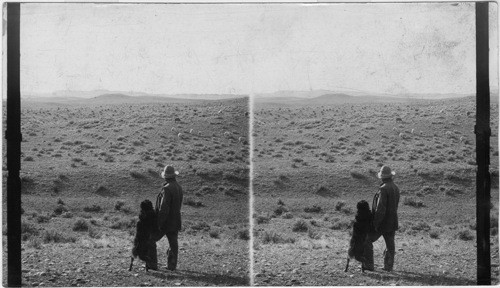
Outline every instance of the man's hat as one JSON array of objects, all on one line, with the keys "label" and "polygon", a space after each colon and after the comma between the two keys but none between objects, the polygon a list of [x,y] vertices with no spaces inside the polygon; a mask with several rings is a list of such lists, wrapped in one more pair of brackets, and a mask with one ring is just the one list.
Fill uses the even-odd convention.
[{"label": "man's hat", "polygon": [[381,179],[388,178],[392,178],[395,174],[395,172],[390,170],[392,169],[388,166],[382,166],[379,173],[378,173],[377,177]]},{"label": "man's hat", "polygon": [[175,171],[174,167],[170,165],[166,165],[162,173],[161,174],[162,177],[166,179],[175,178],[175,176],[179,174],[179,172],[177,171]]}]

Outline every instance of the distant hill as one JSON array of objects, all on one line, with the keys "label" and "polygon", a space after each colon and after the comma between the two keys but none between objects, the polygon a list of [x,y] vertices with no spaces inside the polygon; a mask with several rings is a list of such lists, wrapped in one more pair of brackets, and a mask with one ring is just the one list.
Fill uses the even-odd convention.
[{"label": "distant hill", "polygon": [[78,105],[95,105],[118,104],[130,104],[153,103],[181,103],[196,102],[219,101],[229,101],[241,99],[249,96],[247,95],[230,95],[234,97],[219,98],[215,97],[199,98],[195,97],[187,98],[178,98],[154,95],[134,96],[122,93],[105,93],[107,94],[98,95],[92,98],[70,97],[45,97],[21,98],[23,108],[27,106],[32,107],[54,107]]},{"label": "distant hill", "polygon": [[249,95],[235,94],[186,94],[150,94],[142,92],[130,91],[117,91],[103,90],[81,91],[64,90],[60,90],[52,93],[36,93],[22,92],[21,95],[22,98],[32,99],[37,98],[81,98],[86,99],[95,98],[104,95],[121,95],[141,98],[144,97],[160,97],[169,98],[192,99],[196,100],[200,99],[213,100],[240,98],[248,96]]},{"label": "distant hill", "polygon": [[[369,103],[392,102],[403,102],[423,100],[458,99],[468,97],[475,97],[474,94],[438,93],[430,94],[432,93],[412,93],[397,95],[378,93],[370,93],[362,91],[345,91],[313,90],[311,91],[279,91],[272,93],[266,93],[256,94],[254,99],[255,103],[284,104],[288,103],[293,104],[330,104],[353,103]],[[493,104],[499,102],[498,90],[492,90],[490,100]]]},{"label": "distant hill", "polygon": [[105,94],[92,98],[86,100],[89,102],[102,104],[121,103],[141,103],[162,102],[182,102],[188,99],[174,98],[170,97],[152,96],[133,96],[117,93],[113,93],[111,94]]},{"label": "distant hill", "polygon": [[339,93],[341,94],[327,94],[323,95],[310,99],[305,99],[301,100],[301,101],[313,104],[336,104],[357,103],[369,103],[392,102],[402,102],[415,101],[415,99],[411,98],[388,97],[376,96],[353,96],[345,94]]},{"label": "distant hill", "polygon": [[359,103],[369,103],[392,102],[400,102],[417,101],[417,99],[409,98],[396,97],[370,96],[354,96],[342,93],[329,93],[310,98],[288,97],[268,97],[255,98],[256,103],[292,104],[307,105],[336,104]]}]

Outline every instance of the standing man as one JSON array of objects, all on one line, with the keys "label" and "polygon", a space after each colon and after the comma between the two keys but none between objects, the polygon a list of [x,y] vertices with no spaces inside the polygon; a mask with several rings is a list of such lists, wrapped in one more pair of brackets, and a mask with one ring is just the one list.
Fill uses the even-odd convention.
[{"label": "standing man", "polygon": [[181,229],[181,209],[183,198],[183,191],[181,187],[176,181],[176,177],[179,173],[171,165],[167,165],[161,174],[165,181],[161,191],[157,198],[156,208],[158,213],[158,227],[160,231],[160,238],[164,235],[166,235],[170,247],[167,253],[168,254],[167,263],[167,269],[172,271],[176,269],[178,256],[178,233]]},{"label": "standing man", "polygon": [[365,245],[365,257],[366,261],[364,269],[371,271],[375,270],[374,269],[373,242],[383,236],[386,244],[386,249],[384,252],[384,270],[389,272],[393,270],[395,251],[395,233],[398,228],[398,218],[397,211],[399,202],[400,194],[399,188],[393,183],[393,177],[396,173],[387,166],[382,166],[378,176],[383,183],[380,186],[379,191],[375,194],[372,205],[373,223],[373,231],[368,234]]}]

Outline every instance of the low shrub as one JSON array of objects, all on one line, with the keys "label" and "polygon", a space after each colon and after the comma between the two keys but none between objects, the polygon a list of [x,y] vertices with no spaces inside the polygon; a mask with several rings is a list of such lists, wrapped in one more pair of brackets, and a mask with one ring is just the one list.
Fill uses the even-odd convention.
[{"label": "low shrub", "polygon": [[98,228],[95,228],[91,226],[90,226],[88,230],[88,234],[90,238],[96,239],[100,239],[102,237],[98,230],[96,229]]},{"label": "low shrub", "polygon": [[62,214],[61,215],[62,218],[72,218],[73,216],[73,214],[72,213],[68,211],[69,212],[65,212]]},{"label": "low shrub", "polygon": [[38,230],[33,223],[22,221],[21,224],[21,238],[24,242],[25,241],[29,239],[33,237],[31,236],[35,236],[39,235],[39,231]]},{"label": "low shrub", "polygon": [[322,211],[322,208],[320,206],[314,205],[312,207],[308,207],[304,208],[304,212],[311,213],[318,213]]},{"label": "low shrub", "polygon": [[321,235],[317,229],[309,229],[308,232],[308,236],[309,238],[317,240],[321,238]]},{"label": "low shrub", "polygon": [[32,248],[37,249],[37,250],[42,248],[42,242],[40,238],[38,237],[33,237],[28,240],[28,247]]},{"label": "low shrub", "polygon": [[283,214],[282,217],[282,218],[287,219],[291,219],[293,218],[293,214],[289,212],[287,212]]},{"label": "low shrub", "polygon": [[288,210],[285,206],[279,205],[274,211],[274,215],[279,216],[283,214],[284,213],[288,212]]},{"label": "low shrub", "polygon": [[136,171],[135,171],[130,171],[130,176],[133,178],[138,179],[142,179],[146,177],[141,173]]},{"label": "low shrub", "polygon": [[36,218],[37,223],[45,223],[49,222],[50,218],[50,216],[48,215],[38,215]]},{"label": "low shrub", "polygon": [[194,199],[190,197],[185,197],[183,203],[185,205],[191,206],[194,207],[202,207],[205,205],[198,199]]},{"label": "low shrub", "polygon": [[434,239],[438,239],[440,238],[440,234],[438,230],[433,229],[433,231],[432,229],[429,233],[429,236]]},{"label": "low shrub", "polygon": [[456,236],[459,239],[465,241],[469,241],[474,239],[474,235],[473,234],[470,230],[466,229],[459,231]]},{"label": "low shrub", "polygon": [[352,225],[352,221],[336,218],[333,220],[333,224],[330,227],[330,229],[335,230],[345,230],[350,229]]},{"label": "low shrub", "polygon": [[274,231],[265,231],[262,235],[262,242],[265,244],[269,243],[280,244],[291,243],[295,243],[295,238],[283,236],[283,235],[278,233]]},{"label": "low shrub", "polygon": [[244,240],[246,241],[250,239],[249,230],[247,229],[242,229],[238,231],[235,236],[238,239]]},{"label": "low shrub", "polygon": [[341,209],[347,204],[343,201],[341,200],[337,202],[335,206],[335,210],[337,211],[341,211]]},{"label": "low shrub", "polygon": [[412,230],[419,231],[429,231],[431,228],[428,224],[422,221],[419,222],[411,227]]},{"label": "low shrub", "polygon": [[113,220],[113,222],[110,227],[110,228],[115,229],[125,230],[130,229],[135,227],[137,223],[137,219],[135,217],[133,218],[128,218],[130,219],[115,217]]},{"label": "low shrub", "polygon": [[308,231],[309,227],[306,221],[302,219],[298,219],[294,224],[292,228],[292,231],[297,232],[304,232]]},{"label": "low shrub", "polygon": [[125,202],[121,200],[120,200],[116,201],[116,202],[114,207],[116,211],[120,211],[125,204]]},{"label": "low shrub", "polygon": [[190,228],[193,230],[200,231],[200,230],[209,231],[211,226],[204,221],[198,221],[192,225],[191,226]]},{"label": "low shrub", "polygon": [[213,228],[209,230],[209,236],[212,238],[218,239],[220,236],[220,231],[217,229],[213,229]]},{"label": "low shrub", "polygon": [[255,218],[258,225],[259,224],[269,223],[270,218],[263,215],[259,215]]},{"label": "low shrub", "polygon": [[460,189],[455,187],[453,187],[449,188],[446,192],[446,195],[454,197],[456,197],[456,196],[464,193],[463,190]]},{"label": "low shrub", "polygon": [[409,206],[417,208],[425,207],[424,203],[418,198],[411,196],[405,196],[403,200],[403,204]]},{"label": "low shrub", "polygon": [[86,220],[79,218],[81,219],[77,219],[76,221],[73,225],[73,231],[88,231],[89,227],[89,225]]},{"label": "low shrub", "polygon": [[57,216],[57,215],[61,215],[63,212],[67,212],[69,210],[63,205],[59,205],[54,209],[53,214]]},{"label": "low shrub", "polygon": [[51,229],[49,230],[45,230],[42,237],[44,243],[54,242],[55,243],[73,243],[77,241],[76,237],[69,235],[65,235],[61,232],[59,230]]},{"label": "low shrub", "polygon": [[350,176],[355,179],[364,179],[365,177],[366,176],[361,173],[354,171],[350,171]]},{"label": "low shrub", "polygon": [[83,209],[83,211],[88,212],[101,212],[102,210],[102,208],[98,205],[94,204],[91,206],[85,206]]}]

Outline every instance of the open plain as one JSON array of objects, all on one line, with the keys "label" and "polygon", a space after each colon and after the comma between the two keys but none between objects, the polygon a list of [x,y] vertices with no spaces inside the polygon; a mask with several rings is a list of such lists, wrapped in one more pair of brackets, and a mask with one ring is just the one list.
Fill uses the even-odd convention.
[{"label": "open plain", "polygon": [[[254,106],[253,146],[254,240],[254,277],[256,285],[272,286],[309,285],[472,285],[476,284],[475,177],[475,97],[436,100],[376,99],[371,100],[345,95],[328,95],[311,99],[256,99]],[[382,165],[388,165],[396,172],[395,181],[401,191],[399,210],[400,227],[396,234],[396,252],[394,272],[382,272],[384,243],[382,237],[374,244],[375,272],[361,273],[360,263],[353,259],[348,273],[344,272],[350,236],[358,200],[367,200],[370,205],[380,183],[376,175]],[[498,101],[491,101],[491,170],[492,175],[491,224],[491,254],[493,283],[498,283],[499,268],[498,231]]]},{"label": "open plain", "polygon": [[[248,101],[248,97],[220,100],[193,100],[128,97],[124,95],[104,95],[90,99],[56,99],[40,101],[22,100],[22,131],[23,135],[21,176],[22,184],[22,258],[23,286],[162,286],[249,285],[249,236],[248,232],[249,190]],[[166,164],[172,164],[180,173],[178,181],[184,189],[183,228],[179,235],[180,248],[178,270],[174,272],[166,271],[168,241],[164,238],[158,242],[159,271],[145,272],[143,262],[137,259],[132,272],[128,271],[129,257],[141,200],[148,199],[155,203],[163,182],[160,173]],[[6,162],[3,157],[3,236],[4,252],[3,271],[6,276]],[[6,114],[4,109],[4,128]]]}]

